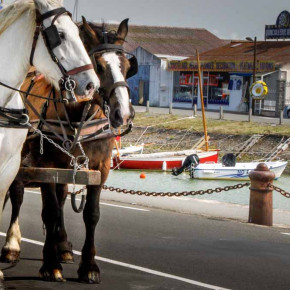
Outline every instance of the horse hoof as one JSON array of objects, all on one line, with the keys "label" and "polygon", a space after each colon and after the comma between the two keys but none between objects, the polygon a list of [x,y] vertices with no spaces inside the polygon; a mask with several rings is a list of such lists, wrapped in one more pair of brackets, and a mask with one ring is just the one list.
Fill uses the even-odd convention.
[{"label": "horse hoof", "polygon": [[59,261],[61,263],[68,264],[72,264],[74,263],[74,259],[73,254],[72,252],[67,252],[60,254]]},{"label": "horse hoof", "polygon": [[67,281],[63,278],[62,271],[60,269],[56,269],[50,270],[46,269],[43,267],[42,267],[39,272],[39,275],[42,280],[52,282],[63,282]]},{"label": "horse hoof", "polygon": [[99,269],[97,265],[93,265],[92,269],[88,271],[85,271],[84,267],[82,266],[81,265],[78,271],[79,281],[82,282],[90,284],[100,284],[101,280],[100,277],[100,273]]},{"label": "horse hoof", "polygon": [[5,263],[14,263],[19,262],[20,258],[20,251],[15,250],[11,250],[3,248],[1,253],[0,262]]}]

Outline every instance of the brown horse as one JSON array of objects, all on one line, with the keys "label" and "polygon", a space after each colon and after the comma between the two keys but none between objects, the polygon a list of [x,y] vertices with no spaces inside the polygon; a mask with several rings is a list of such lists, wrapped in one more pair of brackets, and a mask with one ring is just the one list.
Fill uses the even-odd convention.
[{"label": "brown horse", "polygon": [[[71,154],[75,156],[83,155],[82,148],[89,159],[88,168],[101,171],[101,184],[97,186],[88,186],[86,200],[83,217],[86,228],[86,237],[82,252],[81,262],[78,271],[79,280],[91,283],[100,283],[100,272],[94,258],[95,254],[94,238],[95,230],[100,215],[99,208],[100,193],[109,173],[111,155],[115,140],[113,132],[109,130],[100,134],[95,134],[91,132],[102,132],[102,128],[110,124],[113,128],[130,123],[134,116],[134,111],[129,101],[129,92],[125,80],[136,72],[136,59],[129,60],[124,53],[122,46],[128,31],[128,19],[122,21],[116,33],[112,32],[107,33],[104,29],[88,23],[83,18],[83,23],[79,28],[85,46],[92,58],[97,74],[100,78],[101,86],[100,92],[96,94],[88,109],[87,103],[65,104],[28,97],[38,112],[42,112],[42,119],[30,109],[29,114],[32,124],[49,136],[60,145],[65,144],[67,140],[70,147],[75,142],[69,138],[75,134],[74,126],[87,123],[91,125],[84,130],[80,132],[82,147],[77,142]],[[68,186],[60,184],[40,184],[43,204],[42,216],[46,229],[46,238],[43,253],[43,265],[40,270],[40,275],[44,280],[53,281],[63,281],[61,262],[69,262],[73,261],[71,245],[67,240],[67,236],[64,225],[63,208],[68,192]],[[42,149],[39,136],[35,134],[27,138],[23,151],[23,165],[35,167],[71,168],[69,155],[60,154],[60,150],[44,139]],[[12,214],[11,223],[7,235],[6,243],[2,250],[2,261],[14,261],[19,259],[21,234],[18,223],[18,217],[23,198],[25,184],[20,181],[14,181],[10,188],[10,197],[12,205]],[[38,79],[30,93],[41,95],[47,95],[53,91],[50,85],[43,79]],[[26,80],[22,89],[27,89],[30,85],[32,76]],[[51,130],[62,136],[56,137]],[[54,99],[58,99],[58,93],[55,93]],[[107,114],[108,119],[105,118],[104,107]],[[43,149],[44,155],[39,153]],[[86,109],[88,114],[83,114]]]}]

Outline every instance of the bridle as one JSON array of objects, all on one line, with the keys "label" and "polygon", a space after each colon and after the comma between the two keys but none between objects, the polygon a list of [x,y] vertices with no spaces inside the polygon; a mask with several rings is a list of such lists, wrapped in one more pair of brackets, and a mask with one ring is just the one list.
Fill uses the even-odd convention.
[{"label": "bridle", "polygon": [[[103,32],[105,43],[101,44],[94,48],[89,51],[89,55],[96,71],[97,71],[97,65],[95,57],[96,55],[100,55],[106,52],[114,52],[127,53],[125,54],[132,56],[129,60],[130,63],[134,63],[136,66],[137,62],[136,57],[132,54],[124,50],[123,46],[114,44],[110,44],[107,42],[107,38],[105,37],[106,33],[104,32]],[[117,87],[123,87],[127,88],[129,94],[131,93],[130,92],[128,84],[126,81],[117,81],[119,82],[115,82],[109,87],[100,87],[99,90],[99,94],[102,98],[103,102],[103,109],[105,113],[108,109],[108,106],[110,98]],[[131,74],[131,76],[136,75],[137,71]],[[106,117],[109,118],[109,116]]]},{"label": "bridle", "polygon": [[[70,76],[89,70],[94,69],[93,64],[87,64],[73,69],[69,71],[65,69],[55,54],[54,55],[53,49],[59,46],[62,41],[59,35],[55,22],[61,15],[68,14],[71,18],[71,13],[67,11],[64,7],[54,9],[43,14],[40,14],[39,10],[36,9],[36,27],[33,40],[32,47],[30,55],[30,63],[33,67],[33,60],[38,38],[40,33],[42,34],[45,44],[50,55],[52,59],[56,64],[59,68],[62,74],[62,77],[59,81],[60,91],[66,91],[69,96],[67,99],[69,101],[77,101],[74,92],[76,86],[76,82]],[[47,18],[54,16],[50,27],[44,28],[43,21]]]}]

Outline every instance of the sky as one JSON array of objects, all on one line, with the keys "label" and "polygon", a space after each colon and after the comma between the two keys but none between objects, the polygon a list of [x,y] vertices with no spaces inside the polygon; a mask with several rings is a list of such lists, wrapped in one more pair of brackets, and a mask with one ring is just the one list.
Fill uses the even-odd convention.
[{"label": "sky", "polygon": [[[264,40],[265,24],[275,24],[279,13],[285,10],[290,11],[290,0],[64,0],[64,6],[73,13],[75,2],[78,1],[78,9],[79,21],[82,14],[87,18],[87,20],[100,22],[102,21],[118,23],[124,19],[129,18],[129,24],[184,27],[197,28],[205,28],[219,37],[223,39],[237,39],[241,40],[247,37],[253,38],[256,36],[258,40]],[[11,0],[4,0],[4,4],[14,2]]]},{"label": "sky", "polygon": [[[225,39],[244,39],[248,37],[254,38],[255,36],[260,40],[264,39],[265,24],[275,24],[279,13],[285,10],[290,11],[290,0],[78,0],[79,5],[78,14],[83,15],[89,20],[94,20],[100,22],[101,20],[119,22],[126,18],[129,18],[129,24],[185,27],[196,28],[205,28],[219,37]],[[64,0],[65,5],[69,10],[73,11],[75,0]]]}]

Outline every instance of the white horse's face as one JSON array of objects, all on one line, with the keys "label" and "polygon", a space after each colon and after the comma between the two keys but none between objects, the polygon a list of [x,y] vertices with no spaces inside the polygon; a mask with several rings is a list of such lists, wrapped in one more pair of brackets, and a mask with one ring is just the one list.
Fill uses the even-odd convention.
[{"label": "white horse's face", "polygon": [[[58,17],[54,23],[56,27],[62,43],[52,50],[55,55],[61,64],[65,69],[67,71],[92,63],[79,36],[79,30],[70,17],[66,14],[63,14]],[[62,74],[59,68],[53,61],[44,42],[42,35],[40,35],[36,48],[33,63],[37,69],[47,77],[47,79],[51,81],[56,88],[59,88],[59,81],[63,75]],[[72,76],[77,85],[75,92],[79,100],[87,100],[93,97],[94,91],[99,88],[100,82],[94,70],[90,69],[76,74]],[[54,9],[61,7],[62,1],[52,0],[35,0],[36,8],[43,14]],[[51,26],[54,16],[43,20],[44,29]],[[56,4],[60,4],[57,7]]]}]

